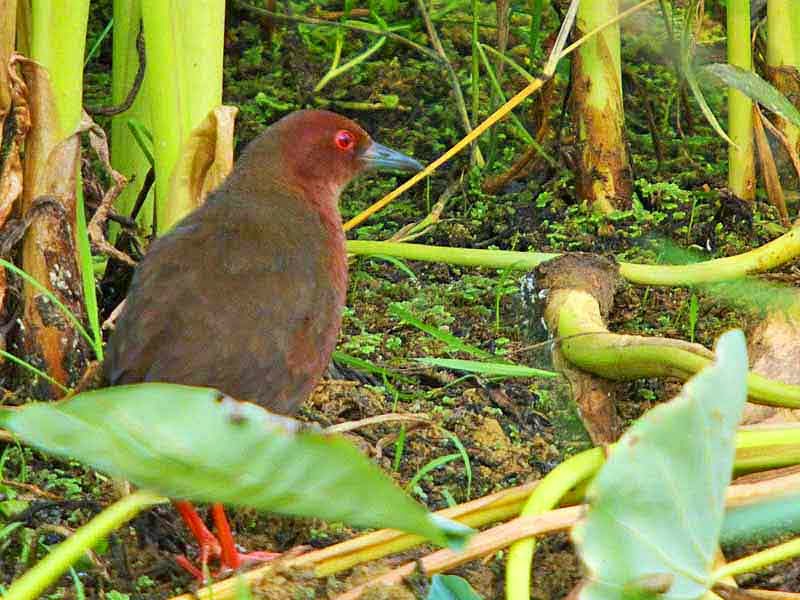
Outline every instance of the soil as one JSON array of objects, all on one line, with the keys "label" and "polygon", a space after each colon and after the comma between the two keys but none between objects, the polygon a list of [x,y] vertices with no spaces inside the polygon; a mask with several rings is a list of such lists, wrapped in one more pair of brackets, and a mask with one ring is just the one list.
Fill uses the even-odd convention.
[{"label": "soil", "polygon": [[[387,423],[356,430],[347,436],[402,486],[432,460],[457,451],[449,434],[456,436],[469,455],[471,479],[462,460],[453,460],[421,477],[411,494],[434,510],[542,477],[567,457],[591,445],[561,380],[479,378],[423,366],[413,359],[424,357],[471,358],[392,315],[390,306],[397,303],[424,323],[443,329],[473,345],[523,365],[551,368],[548,339],[520,293],[520,273],[357,257],[351,261],[349,296],[338,351],[363,362],[337,361],[300,414],[300,419],[326,426],[392,412],[424,413],[437,425],[408,428],[401,456],[397,456],[398,423]],[[731,255],[759,246],[784,231],[773,208],[760,200],[751,208],[725,195],[726,149],[691,102],[692,129],[680,116],[683,136],[676,131],[676,77],[664,49],[665,35],[656,12],[634,22],[624,40],[626,130],[635,174],[633,209],[608,217],[597,216],[575,201],[573,136],[561,105],[569,83],[564,69],[556,76],[554,97],[543,107],[535,96],[516,112],[529,131],[537,131],[536,115],[549,113],[553,130],[545,145],[560,166],[555,169],[540,160],[527,176],[492,196],[481,190],[486,177],[503,173],[526,148],[508,119],[481,143],[490,164],[483,172],[471,168],[465,152],[350,235],[358,239],[380,240],[425,216],[452,181],[457,184],[439,222],[414,241],[425,244],[551,252],[584,250],[636,262],[677,262]],[[240,107],[236,136],[239,150],[269,122],[296,108],[317,105],[315,97],[358,120],[378,141],[430,162],[464,135],[443,67],[409,47],[390,42],[368,60],[335,79],[316,96],[311,92],[330,64],[334,30],[280,23],[267,42],[262,19],[237,6],[229,6],[226,29],[224,102]],[[0,584],[7,585],[63,538],[119,496],[112,480],[73,461],[60,461],[19,445],[0,442]],[[193,579],[174,564],[173,554],[194,552],[182,523],[170,507],[160,505],[117,532],[46,594],[48,599],[80,597],[74,578],[80,581],[86,598],[164,599],[197,587]],[[711,348],[718,334],[733,326],[747,328],[759,320],[759,306],[700,289],[654,288],[622,284],[608,322],[611,331],[692,339]],[[280,518],[242,509],[230,512],[237,539],[244,548],[286,551],[301,545],[323,547],[356,535],[354,529],[317,520]],[[582,572],[567,535],[546,538],[536,550],[532,594],[538,600],[563,599],[578,581]],[[320,582],[290,572],[253,592],[263,598],[323,598],[399,562],[394,557]],[[441,38],[468,96],[471,43],[468,7],[450,12],[438,22]],[[625,425],[678,390],[675,380],[644,380],[624,384],[618,411]],[[486,600],[503,597],[503,556],[498,554],[457,569]],[[357,180],[343,196],[342,216],[349,219],[397,185],[396,176],[379,176]],[[109,104],[111,43],[108,38],[88,67],[86,104]],[[525,18],[514,12],[508,53],[534,73],[541,67],[541,57],[530,61]],[[759,586],[800,591],[800,563],[759,575]],[[410,24],[403,34],[421,45],[429,42],[412,3],[401,3],[391,22]],[[95,39],[111,17],[110,2],[93,2],[90,39]],[[425,581],[404,588],[371,592],[370,598],[418,598],[424,595]],[[345,57],[356,56],[373,41],[362,34],[345,35]],[[508,96],[526,84],[514,70],[506,67],[501,85]],[[708,87],[707,100],[722,121],[726,110],[720,89]],[[103,287],[102,310],[106,317],[124,291]],[[772,278],[797,285],[798,267],[787,266]],[[481,82],[481,119],[491,111],[489,83]],[[334,3],[317,2],[298,11],[305,14],[342,8]],[[347,110],[345,102],[377,103],[382,109]],[[494,23],[494,6],[482,5],[481,21]],[[494,44],[495,28],[481,27],[482,42]],[[9,400],[20,402],[13,379],[6,379]],[[645,111],[655,114],[656,131],[650,132]],[[654,159],[654,138],[659,142],[664,160]],[[556,21],[549,13],[544,24],[550,32]]]}]

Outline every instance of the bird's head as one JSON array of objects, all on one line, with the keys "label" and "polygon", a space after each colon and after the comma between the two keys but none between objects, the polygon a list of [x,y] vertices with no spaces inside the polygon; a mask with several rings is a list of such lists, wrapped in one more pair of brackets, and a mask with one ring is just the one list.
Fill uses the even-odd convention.
[{"label": "bird's head", "polygon": [[300,187],[313,196],[333,193],[335,199],[343,187],[362,172],[375,169],[409,171],[419,171],[423,166],[416,160],[376,142],[354,121],[333,112],[320,110],[300,110],[292,113],[273,124],[252,142],[240,160],[249,163],[257,158],[262,164],[249,167],[261,169],[293,186]]}]

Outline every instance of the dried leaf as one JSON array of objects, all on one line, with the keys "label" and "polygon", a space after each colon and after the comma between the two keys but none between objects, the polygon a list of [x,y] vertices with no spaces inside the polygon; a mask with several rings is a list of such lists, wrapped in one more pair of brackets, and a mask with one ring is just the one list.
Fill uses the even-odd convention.
[{"label": "dried leaf", "polygon": [[[219,106],[210,112],[200,125],[191,133],[183,148],[170,179],[169,202],[180,209],[183,214],[201,205],[205,200],[206,196],[218,186],[231,171],[233,164],[233,136],[235,117],[239,109],[229,106]],[[176,215],[172,223],[167,224],[167,228],[179,219],[182,215]]]},{"label": "dried leaf", "polygon": [[780,180],[774,156],[768,142],[763,124],[764,116],[758,108],[754,105],[754,135],[758,151],[758,156],[765,185],[770,203],[777,208],[783,225],[788,227],[790,223],[783,190]]}]

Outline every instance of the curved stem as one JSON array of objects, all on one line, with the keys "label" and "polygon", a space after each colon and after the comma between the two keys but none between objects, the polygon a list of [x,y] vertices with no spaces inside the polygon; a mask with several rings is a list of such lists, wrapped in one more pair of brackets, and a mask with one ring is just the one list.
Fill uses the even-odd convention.
[{"label": "curved stem", "polygon": [[152,492],[140,490],[121,499],[106,509],[57,546],[54,550],[10,586],[3,596],[3,600],[32,600],[38,597],[90,548],[123,524],[134,517],[145,508],[166,501]]},{"label": "curved stem", "polygon": [[[615,334],[608,331],[603,322],[596,299],[590,293],[574,290],[557,290],[551,297],[547,312],[553,311],[551,317],[546,317],[549,322],[556,323],[558,336],[562,339],[561,348],[564,355],[574,365],[603,377],[619,380],[658,376],[670,376],[686,379],[712,362],[711,352],[699,345],[666,338]],[[800,407],[800,386],[772,380],[751,372],[747,377],[748,393],[752,401],[769,405],[796,408]]]},{"label": "curved stem", "polygon": [[769,565],[796,557],[800,554],[800,538],[796,538],[790,541],[764,550],[728,563],[715,570],[712,574],[712,580],[717,581],[729,576],[742,574],[752,572]]},{"label": "curved stem", "polygon": [[[551,510],[559,504],[565,494],[581,482],[592,477],[602,466],[605,460],[605,451],[598,447],[580,453],[566,460],[545,476],[534,490],[523,508],[520,516],[535,516]],[[508,553],[506,567],[506,600],[530,600],[531,567],[537,540],[533,537],[521,540],[511,545]]]}]

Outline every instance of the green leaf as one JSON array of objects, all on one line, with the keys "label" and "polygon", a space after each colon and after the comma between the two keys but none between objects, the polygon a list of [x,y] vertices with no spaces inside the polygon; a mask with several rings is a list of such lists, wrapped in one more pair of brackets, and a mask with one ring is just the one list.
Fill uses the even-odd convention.
[{"label": "green leaf", "polygon": [[490,376],[507,377],[539,377],[552,378],[559,377],[559,373],[519,365],[454,359],[427,358],[418,358],[414,360],[430,366],[434,366]]},{"label": "green leaf", "polygon": [[451,575],[434,575],[431,584],[426,600],[482,600],[480,596],[475,592],[467,581],[460,577]]},{"label": "green leaf", "polygon": [[693,69],[690,63],[686,61],[683,66],[684,74],[687,82],[702,112],[706,119],[718,135],[729,144],[735,146],[736,145],[730,138],[720,124],[707,102],[701,90]]},{"label": "green leaf", "polygon": [[299,422],[267,412],[255,404],[234,400],[214,390],[166,384],[151,383],[132,386],[120,386],[85,393],[57,403],[31,403],[19,409],[0,409],[0,424],[27,442],[49,453],[77,459],[99,470],[118,476],[168,497],[252,507],[281,514],[314,517],[366,527],[388,527],[418,534],[439,544],[460,547],[471,531],[464,526],[433,516],[404,493],[388,477],[343,438],[304,429]]},{"label": "green leaf", "polygon": [[460,351],[481,358],[490,358],[494,355],[486,351],[465,342],[456,336],[431,325],[426,324],[417,318],[398,304],[392,304],[389,308],[389,313],[403,321],[415,327],[437,339],[445,343],[449,347],[450,351]]},{"label": "green leaf", "polygon": [[724,63],[714,63],[704,67],[705,71],[713,75],[727,85],[735,88],[753,100],[759,103],[768,109],[796,125],[800,127],[800,113],[792,103],[772,85],[752,71],[748,71],[736,66]]},{"label": "green leaf", "polygon": [[655,598],[662,600],[686,600],[699,598],[712,586],[711,573],[723,520],[725,492],[731,477],[735,446],[735,432],[746,398],[747,357],[744,336],[740,331],[731,331],[719,338],[716,363],[705,369],[687,383],[677,398],[650,411],[630,428],[615,447],[608,461],[592,483],[588,492],[590,507],[585,520],[573,529],[573,538],[590,573],[589,583],[580,594],[580,600]]}]

